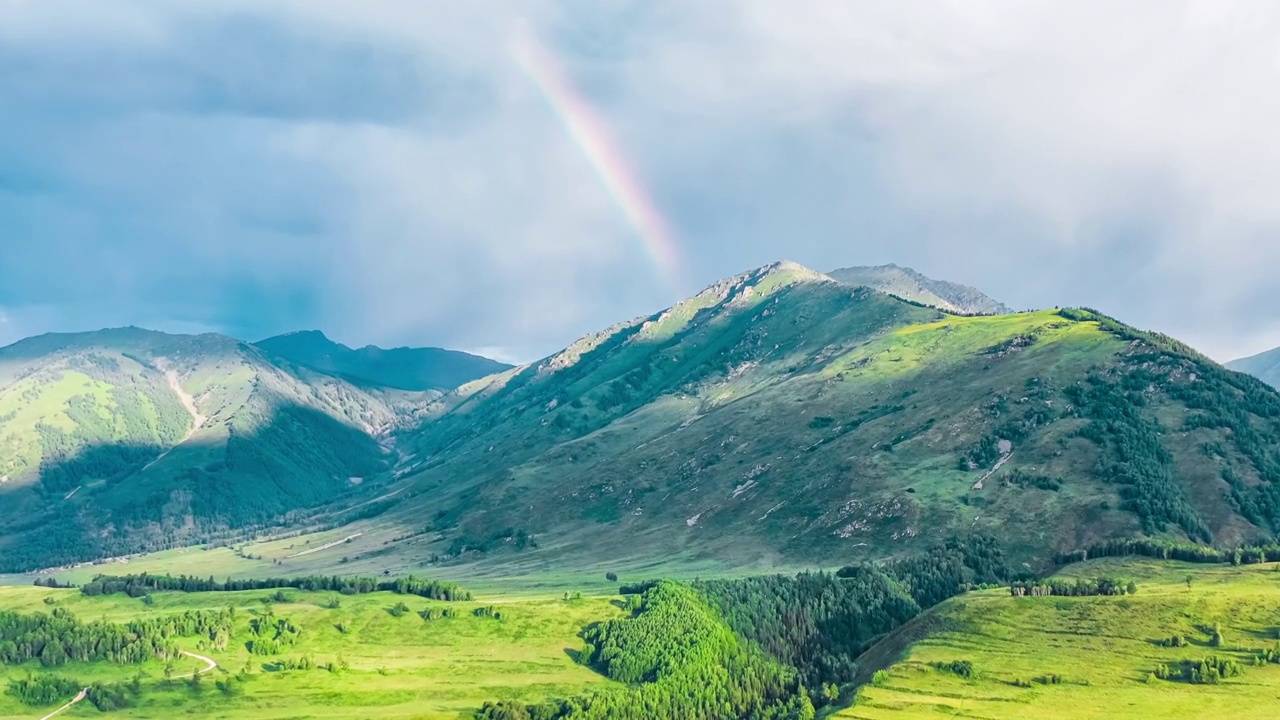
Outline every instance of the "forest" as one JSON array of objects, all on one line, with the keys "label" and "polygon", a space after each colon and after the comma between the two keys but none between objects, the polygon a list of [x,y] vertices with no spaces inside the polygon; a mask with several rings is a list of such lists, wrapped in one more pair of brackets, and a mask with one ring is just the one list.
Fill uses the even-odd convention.
[{"label": "forest", "polygon": [[856,672],[854,659],[880,638],[935,604],[972,588],[1007,583],[1012,575],[998,542],[992,537],[980,535],[964,538],[955,538],[926,551],[880,565],[845,566],[836,573],[802,573],[793,577],[777,575],[700,582],[696,586],[736,632],[761,646],[777,659],[798,669],[805,684],[815,688],[849,683]]},{"label": "forest", "polygon": [[689,718],[732,720],[754,718],[761,720],[813,720],[815,708],[794,671],[740,640],[690,586],[666,580],[657,582],[631,600],[632,616],[599,624],[588,629],[579,660],[629,687],[603,690],[573,698],[551,700],[534,705],[511,702],[487,703],[475,716],[481,720],[683,720]]},{"label": "forest", "polygon": [[857,669],[854,659],[877,640],[931,606],[968,589],[1010,582],[1011,574],[998,543],[988,536],[950,540],[925,552],[886,564],[849,566],[833,574],[820,572],[697,582],[690,586],[663,580],[624,585],[632,616],[591,627],[584,634],[586,644],[578,659],[630,687],[534,705],[506,702],[488,703],[477,716],[481,720],[552,720],[562,718],[751,718],[813,718],[817,709],[847,696]]}]

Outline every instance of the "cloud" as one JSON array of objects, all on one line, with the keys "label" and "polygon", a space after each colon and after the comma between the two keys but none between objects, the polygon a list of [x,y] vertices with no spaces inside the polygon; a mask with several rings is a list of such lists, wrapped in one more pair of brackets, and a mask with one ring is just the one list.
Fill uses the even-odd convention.
[{"label": "cloud", "polygon": [[981,288],[1015,306],[1092,305],[1132,322],[1183,337],[1222,359],[1280,344],[1276,233],[1280,226],[1280,95],[1276,95],[1280,10],[1245,2],[869,2],[737,0],[422,4],[403,1],[198,2],[172,6],[114,0],[83,4],[84,13],[53,12],[45,2],[0,2],[0,180],[0,302],[23,332],[124,323],[216,328],[250,337],[315,325],[350,343],[431,343],[539,354],[618,319],[657,309],[671,299],[598,179],[508,52],[513,28],[525,22],[545,40],[600,111],[685,246],[689,292],[717,277],[786,256],[819,268],[893,261]]}]

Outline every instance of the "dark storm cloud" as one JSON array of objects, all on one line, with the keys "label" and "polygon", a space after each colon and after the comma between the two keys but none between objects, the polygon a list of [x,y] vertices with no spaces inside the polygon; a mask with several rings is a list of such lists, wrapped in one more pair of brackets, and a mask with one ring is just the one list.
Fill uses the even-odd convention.
[{"label": "dark storm cloud", "polygon": [[216,329],[250,337],[317,326],[348,342],[427,343],[479,348],[524,358],[554,349],[578,335],[673,300],[564,127],[507,53],[515,22],[528,22],[541,34],[603,116],[684,245],[690,287],[786,256],[817,268],[892,262],[979,287],[1015,307],[1085,304],[1190,341],[1221,359],[1280,344],[1275,267],[1280,258],[1280,158],[1276,12],[1259,4],[1222,2],[993,2],[957,4],[805,1],[422,3],[399,1],[197,2],[175,6],[104,0],[61,14],[38,2],[0,3],[0,342],[33,332],[134,322],[176,329]]}]

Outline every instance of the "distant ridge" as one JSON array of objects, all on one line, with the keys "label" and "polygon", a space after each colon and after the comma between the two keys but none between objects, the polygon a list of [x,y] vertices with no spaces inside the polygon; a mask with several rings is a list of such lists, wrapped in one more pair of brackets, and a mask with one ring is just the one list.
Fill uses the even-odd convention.
[{"label": "distant ridge", "polygon": [[1256,355],[1232,361],[1226,364],[1227,368],[1252,375],[1274,387],[1280,388],[1280,347]]},{"label": "distant ridge", "polygon": [[865,286],[909,300],[932,306],[949,312],[986,315],[1011,313],[1012,309],[974,288],[952,282],[932,279],[910,268],[890,264],[878,266],[861,266],[838,269],[826,274],[844,284]]},{"label": "distant ridge", "polygon": [[332,341],[320,331],[310,330],[287,333],[257,342],[256,346],[272,354],[320,372],[341,377],[356,384],[377,386],[412,391],[451,390],[473,380],[509,369],[510,365],[468,353],[437,348],[416,348],[404,347],[385,349],[370,345],[357,349]]}]

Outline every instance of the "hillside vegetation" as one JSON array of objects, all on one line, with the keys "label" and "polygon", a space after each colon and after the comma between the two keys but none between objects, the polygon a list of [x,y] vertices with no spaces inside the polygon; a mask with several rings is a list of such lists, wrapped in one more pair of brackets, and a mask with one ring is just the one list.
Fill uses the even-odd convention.
[{"label": "hillside vegetation", "polygon": [[1180,718],[1266,718],[1274,715],[1275,698],[1280,688],[1280,620],[1274,610],[1280,599],[1280,573],[1276,565],[1208,566],[1150,560],[1110,559],[1071,565],[1062,571],[1063,579],[1106,576],[1129,578],[1137,584],[1135,594],[1088,597],[1012,597],[1007,589],[986,590],[953,599],[907,626],[862,657],[868,669],[889,666],[859,691],[854,704],[834,716],[841,719],[888,720],[965,716],[1015,718],[1175,717]]},{"label": "hillside vegetation", "polygon": [[377,438],[391,428],[396,416],[388,401],[339,380],[303,369],[275,365],[254,347],[217,335],[178,336],[133,329],[38,337],[0,350],[0,570],[23,569],[208,540],[233,529],[270,523],[300,509],[319,506],[354,494],[366,480],[375,481],[389,466]]}]

